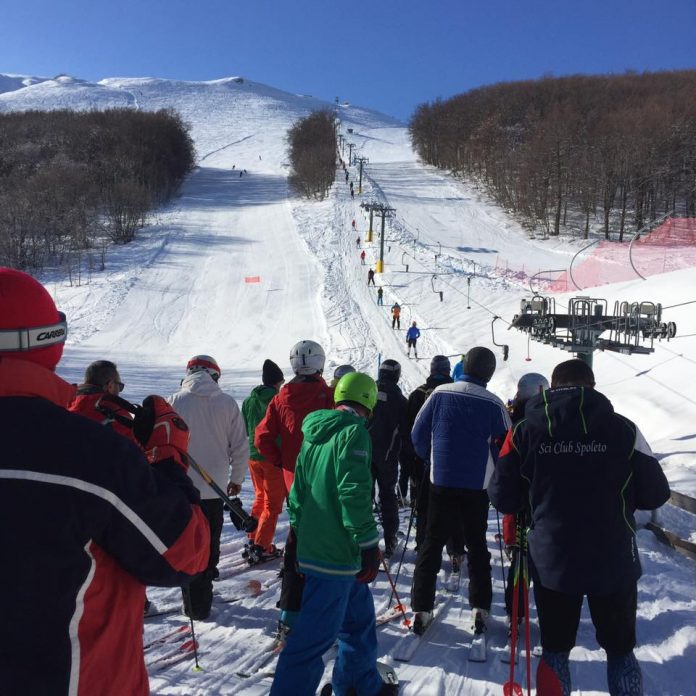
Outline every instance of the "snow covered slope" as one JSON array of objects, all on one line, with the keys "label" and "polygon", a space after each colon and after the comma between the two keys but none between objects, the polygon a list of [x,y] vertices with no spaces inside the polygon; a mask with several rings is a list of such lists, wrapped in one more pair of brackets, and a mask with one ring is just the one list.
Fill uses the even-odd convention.
[{"label": "snow covered slope", "polygon": [[[99,357],[116,360],[127,387],[123,395],[137,401],[149,393],[171,394],[178,386],[187,358],[196,353],[213,354],[223,369],[221,385],[242,400],[258,382],[264,357],[275,359],[289,378],[288,350],[298,339],[311,338],[323,343],[328,357],[327,372],[345,361],[374,374],[379,356],[401,360],[405,391],[425,381],[430,357],[437,353],[457,355],[476,344],[491,345],[491,323],[495,316],[495,341],[510,345],[510,359],[500,364],[491,386],[503,399],[513,396],[517,379],[527,370],[549,373],[566,355],[505,328],[529,290],[524,279],[504,269],[564,269],[580,243],[530,241],[518,224],[476,190],[416,161],[404,125],[364,108],[338,107],[342,130],[368,159],[362,195],[352,199],[341,175],[328,199],[320,203],[299,201],[288,191],[285,134],[291,123],[311,110],[335,105],[236,78],[197,83],[147,78],[112,78],[96,84],[65,77],[0,93],[0,109],[125,107],[146,109],[175,108],[191,126],[200,164],[173,203],[159,212],[133,244],[108,251],[106,270],[73,288],[58,270],[45,280],[69,319],[70,337],[59,373],[78,382],[86,365]],[[596,355],[597,387],[609,396],[619,411],[639,422],[679,490],[696,496],[696,430],[696,315],[691,304],[667,310],[665,318],[677,322],[680,337],[647,356]],[[696,645],[694,565],[659,545],[647,531],[638,535],[646,574],[641,582],[638,631],[648,693],[688,694]],[[259,596],[216,606],[213,621],[200,624],[203,673],[192,673],[189,662],[151,673],[154,694],[267,694],[268,679],[241,677],[277,620],[272,570],[246,575],[261,582]],[[452,599],[442,625],[408,666],[398,667],[406,695],[499,694],[506,671],[494,657],[485,665],[468,665],[465,626],[468,613],[464,584],[461,595]],[[385,308],[377,307],[375,289],[367,287],[367,267],[360,264],[355,237],[366,237],[367,224],[359,201],[379,200],[397,209],[385,235],[385,272],[376,278],[385,291]],[[600,288],[596,295],[610,299],[650,300],[673,306],[696,298],[696,278],[690,270]],[[602,659],[585,615],[572,661],[573,678],[585,694],[605,693]],[[418,362],[406,359],[404,332],[414,319],[422,330]],[[221,568],[229,567],[245,540],[226,527]],[[493,642],[502,642],[502,581],[495,586]],[[401,630],[394,623],[380,630],[380,651],[388,659]],[[415,556],[410,543],[398,588],[407,599]],[[243,592],[246,580],[230,577],[217,585],[221,597]],[[401,331],[392,330],[387,308],[397,299],[403,307]],[[147,624],[148,639],[182,621],[171,617]],[[387,584],[380,578],[374,589],[378,610],[388,602]],[[152,598],[163,605],[177,602],[175,591],[152,590]],[[376,241],[367,246],[367,263],[373,265],[379,253]],[[490,550],[495,553],[495,521],[491,516]],[[357,190],[357,171],[351,167],[351,176]]]}]

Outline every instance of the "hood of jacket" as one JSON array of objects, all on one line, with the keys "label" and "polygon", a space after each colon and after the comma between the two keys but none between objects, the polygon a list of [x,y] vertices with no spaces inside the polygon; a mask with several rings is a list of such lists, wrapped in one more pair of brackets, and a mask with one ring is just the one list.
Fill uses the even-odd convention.
[{"label": "hood of jacket", "polygon": [[545,392],[528,400],[525,411],[525,418],[533,428],[543,430],[555,438],[589,433],[606,422],[614,413],[613,405],[604,395],[590,388],[582,387],[559,387]]},{"label": "hood of jacket", "polygon": [[364,424],[364,419],[349,412],[335,409],[331,410],[322,409],[311,413],[303,420],[302,430],[305,441],[314,444],[322,444],[328,441],[339,431],[346,427]]},{"label": "hood of jacket", "polygon": [[279,392],[274,387],[261,384],[255,387],[250,394],[249,398],[254,399],[254,400],[267,406],[268,402]]},{"label": "hood of jacket", "polygon": [[189,393],[202,397],[210,397],[222,391],[219,386],[206,371],[200,371],[185,376],[182,382],[180,392]]},{"label": "hood of jacket", "polygon": [[[306,412],[316,409],[318,405],[317,400],[322,392],[330,392],[330,389],[322,377],[318,377],[310,376],[310,378],[300,376],[295,378],[283,387],[278,394],[277,400],[283,405],[287,407],[294,412]],[[333,404],[327,398],[326,408],[331,408]]]}]

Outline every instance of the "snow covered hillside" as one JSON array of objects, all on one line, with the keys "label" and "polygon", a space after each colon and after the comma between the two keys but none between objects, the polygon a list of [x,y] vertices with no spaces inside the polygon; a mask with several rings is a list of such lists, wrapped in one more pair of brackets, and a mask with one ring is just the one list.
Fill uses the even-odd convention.
[{"label": "snow covered hillside", "polygon": [[[368,109],[337,106],[342,131],[368,160],[361,195],[357,195],[357,170],[351,167],[355,199],[340,174],[327,201],[310,203],[294,197],[287,187],[286,131],[295,120],[315,109],[336,106],[234,77],[199,83],[146,78],[111,78],[96,84],[65,76],[50,80],[0,75],[0,111],[46,108],[175,108],[192,127],[199,165],[172,204],[158,212],[132,245],[109,250],[104,273],[92,273],[89,282],[73,288],[58,271],[43,278],[69,320],[69,337],[59,374],[78,382],[87,363],[105,357],[118,363],[128,398],[138,400],[151,393],[170,394],[177,389],[187,359],[198,352],[214,355],[223,369],[221,385],[241,401],[259,381],[263,358],[273,358],[289,377],[288,349],[303,337],[320,341],[328,356],[326,373],[345,362],[376,375],[378,358],[395,358],[403,364],[402,388],[407,392],[424,382],[430,357],[438,353],[455,356],[477,344],[491,346],[493,318],[496,342],[510,345],[509,361],[500,361],[490,388],[504,400],[513,396],[518,378],[529,370],[547,374],[568,355],[507,328],[522,298],[530,297],[529,276],[540,270],[565,269],[583,242],[530,240],[519,225],[472,184],[459,182],[416,161],[404,124]],[[696,311],[689,304],[666,309],[664,319],[678,323],[678,338],[655,344],[655,352],[642,357],[599,352],[594,358],[598,389],[611,399],[616,409],[639,424],[661,461],[675,490],[696,497]],[[276,624],[278,584],[273,566],[240,574],[233,567],[245,539],[227,523],[224,531],[218,601],[210,621],[199,623],[202,672],[192,672],[190,661],[163,668],[155,662],[159,645],[147,651],[153,694],[264,694],[269,690],[267,669],[245,678]],[[647,694],[694,694],[692,671],[696,652],[696,565],[657,542],[649,531],[639,531],[639,543],[645,574],[639,585],[638,656],[644,665]],[[507,668],[496,658],[505,641],[501,571],[497,549],[495,515],[490,514],[490,548],[494,561],[493,653],[486,664],[469,664],[466,589],[450,598],[444,619],[411,663],[397,667],[405,695],[501,694]],[[654,301],[670,307],[696,299],[696,273],[689,269],[586,290],[581,294],[613,300]],[[366,245],[368,265],[361,265],[355,237],[366,238],[367,220],[359,206],[363,200],[387,203],[397,211],[385,230],[385,272],[376,277],[384,292],[384,307],[377,307],[375,289],[367,286],[367,269],[379,256],[378,240]],[[604,662],[595,644],[589,617],[584,615],[571,665],[574,683],[586,694],[605,694]],[[694,518],[667,505],[662,513],[685,538],[696,540]],[[394,622],[379,629],[380,651],[387,662],[403,630]],[[174,614],[147,622],[146,643],[185,622]],[[406,358],[404,330],[414,320],[420,328],[419,361]],[[399,581],[399,591],[407,601],[415,558],[411,541]],[[390,593],[382,574],[373,587],[377,612],[387,607]],[[163,607],[178,605],[176,590],[150,590],[150,597]],[[388,307],[397,299],[402,307],[402,331],[392,330]],[[578,292],[555,296],[559,308]],[[242,498],[251,501],[248,478]]]}]

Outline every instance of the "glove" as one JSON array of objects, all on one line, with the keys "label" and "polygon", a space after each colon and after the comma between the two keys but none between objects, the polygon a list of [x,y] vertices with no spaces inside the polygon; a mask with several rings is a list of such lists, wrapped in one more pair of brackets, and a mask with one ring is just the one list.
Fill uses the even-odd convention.
[{"label": "glove", "polygon": [[139,412],[135,415],[134,434],[143,447],[148,461],[152,464],[169,458],[173,459],[187,472],[188,462],[187,452],[190,432],[187,425],[164,398],[156,395],[146,397]]},{"label": "glove", "polygon": [[235,497],[240,493],[242,485],[230,482],[227,487],[227,495],[230,497]]},{"label": "glove", "polygon": [[374,580],[378,572],[381,560],[381,554],[377,546],[361,550],[361,570],[356,575],[356,579],[359,583],[368,584]]}]

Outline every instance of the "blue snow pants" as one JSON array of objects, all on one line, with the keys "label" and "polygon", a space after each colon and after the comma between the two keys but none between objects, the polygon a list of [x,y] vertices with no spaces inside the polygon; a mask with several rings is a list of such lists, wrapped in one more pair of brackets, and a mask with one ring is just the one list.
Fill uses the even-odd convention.
[{"label": "blue snow pants", "polygon": [[376,667],[377,643],[374,605],[369,586],[349,580],[335,580],[306,574],[301,611],[288,637],[287,643],[279,658],[270,696],[315,696],[324,670],[322,657],[338,638],[338,653],[332,676],[333,691],[336,696],[344,696],[352,686],[359,696],[377,696],[384,683]]}]

